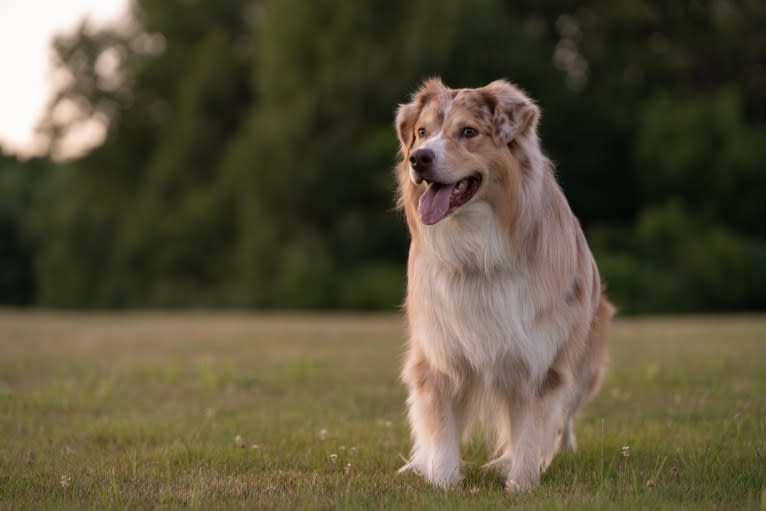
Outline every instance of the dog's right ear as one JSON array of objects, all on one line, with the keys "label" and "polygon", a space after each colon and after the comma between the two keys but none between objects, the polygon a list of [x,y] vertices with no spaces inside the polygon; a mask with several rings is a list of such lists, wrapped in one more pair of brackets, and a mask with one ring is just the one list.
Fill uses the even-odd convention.
[{"label": "dog's right ear", "polygon": [[440,78],[434,77],[424,81],[420,88],[412,95],[410,103],[399,105],[396,117],[396,125],[397,133],[401,146],[402,153],[414,142],[415,128],[414,124],[417,120],[424,106],[430,99],[439,94],[447,93],[449,89],[444,85]]},{"label": "dog's right ear", "polygon": [[399,105],[397,111],[395,124],[402,152],[414,142],[414,124],[420,109],[415,102],[412,103]]}]

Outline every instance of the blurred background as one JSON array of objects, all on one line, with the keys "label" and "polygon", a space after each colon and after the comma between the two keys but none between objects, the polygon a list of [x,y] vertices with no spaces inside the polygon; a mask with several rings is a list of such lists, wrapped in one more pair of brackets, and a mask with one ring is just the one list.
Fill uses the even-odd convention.
[{"label": "blurred background", "polygon": [[[766,8],[762,0],[663,1],[659,0],[585,1],[325,0],[112,0],[113,17],[87,19],[44,42],[49,48],[48,97],[31,139],[16,143],[0,131],[0,304],[74,308],[213,307],[391,309],[402,300],[408,239],[403,218],[392,209],[397,142],[392,125],[395,108],[427,77],[439,74],[451,87],[474,87],[502,77],[522,85],[542,106],[541,136],[545,151],[556,162],[559,179],[590,240],[612,298],[624,313],[743,311],[766,310]],[[0,12],[5,56],[0,86],[2,126],[12,126],[27,87],[18,81],[30,43],[12,38],[44,24],[56,2],[4,2]]]}]

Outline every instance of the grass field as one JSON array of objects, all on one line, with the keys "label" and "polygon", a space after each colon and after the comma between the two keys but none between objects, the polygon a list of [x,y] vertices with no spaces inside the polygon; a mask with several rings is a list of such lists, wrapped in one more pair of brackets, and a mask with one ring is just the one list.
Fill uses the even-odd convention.
[{"label": "grass field", "polygon": [[416,476],[395,474],[410,446],[404,412],[404,388],[396,380],[405,336],[398,316],[181,314],[76,314],[0,311],[0,509],[210,508],[283,509],[766,509],[766,318],[746,317],[623,319],[614,328],[611,372],[599,397],[587,407],[578,424],[579,453],[559,455],[537,489],[516,496],[506,495],[496,474],[480,469],[488,454],[478,441],[470,442],[463,454],[469,464],[464,485],[447,491],[430,488]]}]

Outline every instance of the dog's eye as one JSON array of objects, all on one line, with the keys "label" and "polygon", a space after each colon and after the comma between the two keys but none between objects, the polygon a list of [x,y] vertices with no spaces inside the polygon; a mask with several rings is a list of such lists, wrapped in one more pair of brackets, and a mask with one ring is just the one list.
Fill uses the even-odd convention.
[{"label": "dog's eye", "polygon": [[422,137],[425,136],[426,130],[425,132],[425,128],[421,127],[419,129],[418,127],[417,133],[418,137]]},{"label": "dog's eye", "polygon": [[461,130],[461,135],[464,137],[468,138],[472,138],[478,135],[479,131],[475,128],[471,127],[463,127]]}]

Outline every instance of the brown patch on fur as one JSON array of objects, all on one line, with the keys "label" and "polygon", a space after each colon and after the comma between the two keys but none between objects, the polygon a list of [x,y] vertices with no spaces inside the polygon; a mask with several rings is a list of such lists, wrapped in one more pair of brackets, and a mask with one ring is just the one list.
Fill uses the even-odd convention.
[{"label": "brown patch on fur", "polygon": [[530,259],[534,258],[541,250],[542,236],[541,232],[542,228],[541,221],[538,220],[532,225],[527,234],[526,243],[528,247],[527,254]]},{"label": "brown patch on fur", "polygon": [[426,386],[428,382],[428,377],[430,370],[426,361],[424,360],[420,360],[413,366],[412,371],[414,377],[413,379],[413,383],[417,389],[422,391]]},{"label": "brown patch on fur", "polygon": [[529,240],[530,246],[537,250],[538,247],[541,241],[541,221],[537,220],[534,224],[530,230],[529,235]]},{"label": "brown patch on fur", "polygon": [[579,279],[576,277],[569,291],[566,296],[565,301],[568,305],[574,305],[582,301],[584,297],[584,289]]},{"label": "brown patch on fur", "polygon": [[508,151],[498,166],[504,168],[506,172],[495,171],[494,176],[499,186],[494,186],[485,191],[487,200],[493,209],[497,217],[506,228],[509,238],[509,246],[518,246],[520,232],[516,227],[520,213],[520,198],[523,192],[523,175],[516,161]]},{"label": "brown patch on fur", "polygon": [[561,386],[563,382],[563,377],[561,373],[555,368],[551,367],[546,374],[543,382],[539,390],[540,395],[544,395],[551,392],[555,390]]},{"label": "brown patch on fur", "polygon": [[598,392],[604,377],[606,370],[606,361],[608,357],[607,349],[609,329],[611,320],[616,310],[612,304],[602,295],[597,310],[592,323],[589,341],[589,349],[591,361],[592,373],[588,383],[588,395],[590,399]]}]

